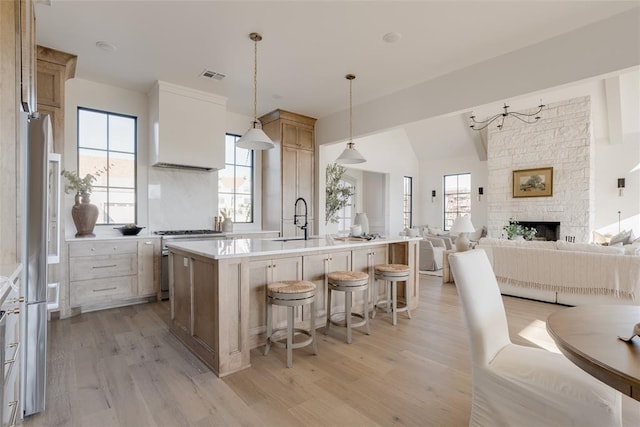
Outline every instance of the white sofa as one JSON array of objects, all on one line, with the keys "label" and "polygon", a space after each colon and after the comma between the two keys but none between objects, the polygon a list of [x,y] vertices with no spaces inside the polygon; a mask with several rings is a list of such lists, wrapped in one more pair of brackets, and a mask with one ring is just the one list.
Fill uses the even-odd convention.
[{"label": "white sofa", "polygon": [[494,269],[502,294],[567,305],[598,304],[637,304],[640,299],[640,245],[628,245],[624,247],[611,247],[563,242],[513,241],[501,239],[482,238],[477,247],[486,251]]}]

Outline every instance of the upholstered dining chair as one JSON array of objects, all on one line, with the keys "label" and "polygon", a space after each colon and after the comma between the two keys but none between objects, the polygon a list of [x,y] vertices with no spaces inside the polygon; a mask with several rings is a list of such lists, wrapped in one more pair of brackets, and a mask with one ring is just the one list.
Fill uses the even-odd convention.
[{"label": "upholstered dining chair", "polygon": [[449,259],[470,335],[472,366],[472,404],[470,426],[598,426],[621,426],[621,397],[619,393],[590,376],[574,365],[562,355],[537,348],[513,344],[510,340],[505,310],[496,279],[486,254],[482,249],[450,254]]}]

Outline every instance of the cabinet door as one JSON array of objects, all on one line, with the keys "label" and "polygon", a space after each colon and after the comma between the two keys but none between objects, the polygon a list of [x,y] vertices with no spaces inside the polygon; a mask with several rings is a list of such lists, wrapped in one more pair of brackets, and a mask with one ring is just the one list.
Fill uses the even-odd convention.
[{"label": "cabinet door", "polygon": [[[283,145],[282,158],[282,220],[293,220],[295,202],[298,196],[297,185],[297,149],[285,147]],[[291,237],[288,235],[284,234],[284,237]]]},{"label": "cabinet door", "polygon": [[313,128],[307,127],[306,126],[293,123],[289,123],[283,122],[282,127],[282,145],[307,150],[314,150],[314,133]]},{"label": "cabinet door", "polygon": [[192,327],[191,326],[191,289],[190,258],[170,252],[169,257],[169,265],[171,312],[172,326],[191,336]]},{"label": "cabinet door", "polygon": [[[153,295],[156,293],[155,280],[156,279],[155,274],[156,256],[160,255],[159,250],[159,244],[158,239],[147,239],[138,241],[138,283],[137,296],[144,296]],[[158,250],[156,255],[156,245]]]},{"label": "cabinet door", "polygon": [[314,178],[315,158],[313,152],[304,150],[297,150],[296,168],[297,176],[297,197],[302,197],[306,200],[308,207],[309,218],[312,219],[314,215]]},{"label": "cabinet door", "polygon": [[249,291],[249,308],[251,306],[249,322],[249,336],[257,335],[265,332],[266,328],[266,284],[272,281],[272,264],[271,260],[261,260],[259,261],[252,261],[248,263]]}]

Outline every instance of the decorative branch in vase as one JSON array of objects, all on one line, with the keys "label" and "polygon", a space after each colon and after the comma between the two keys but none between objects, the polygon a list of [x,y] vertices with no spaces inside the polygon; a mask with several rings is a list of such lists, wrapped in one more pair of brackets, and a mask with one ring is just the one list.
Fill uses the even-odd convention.
[{"label": "decorative branch in vase", "polygon": [[72,217],[77,230],[76,237],[96,237],[93,232],[99,213],[98,207],[90,203],[90,195],[93,189],[93,184],[99,176],[107,172],[108,168],[98,169],[94,174],[87,174],[82,178],[74,171],[63,170],[61,174],[67,181],[65,188],[65,193],[69,194],[75,191],[75,203],[72,207]]}]

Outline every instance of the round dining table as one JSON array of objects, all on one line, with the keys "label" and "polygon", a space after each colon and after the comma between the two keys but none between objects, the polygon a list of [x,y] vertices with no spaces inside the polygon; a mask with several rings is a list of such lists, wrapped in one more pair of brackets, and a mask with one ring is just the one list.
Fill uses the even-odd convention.
[{"label": "round dining table", "polygon": [[640,323],[640,306],[630,305],[584,305],[557,310],[547,318],[547,330],[556,343],[561,352],[571,361],[589,374],[619,391],[635,399],[640,401],[640,337],[637,336],[629,342],[621,341],[618,336],[627,337],[631,335],[635,324]]}]

